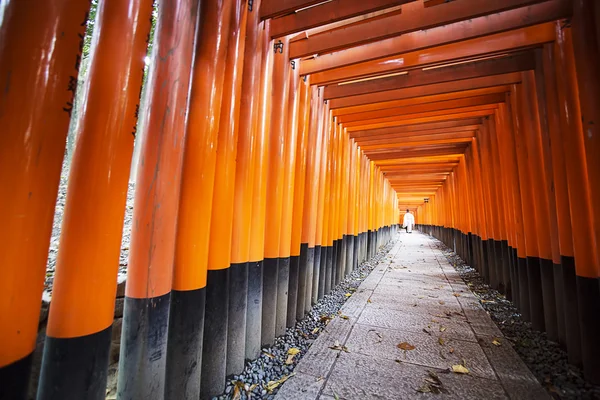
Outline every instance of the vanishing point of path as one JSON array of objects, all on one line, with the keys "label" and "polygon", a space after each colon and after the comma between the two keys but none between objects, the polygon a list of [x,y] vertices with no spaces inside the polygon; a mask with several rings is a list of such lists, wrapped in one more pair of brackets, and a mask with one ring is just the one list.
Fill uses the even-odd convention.
[{"label": "vanishing point of path", "polygon": [[[344,305],[339,316],[333,319],[319,336],[295,369],[295,375],[286,382],[278,393],[276,399],[286,400],[295,399],[427,399],[545,399],[549,397],[481,306],[478,300],[436,247],[437,240],[418,232],[410,234],[401,232],[397,243],[382,262],[376,267]],[[454,367],[467,373],[449,372]]]}]

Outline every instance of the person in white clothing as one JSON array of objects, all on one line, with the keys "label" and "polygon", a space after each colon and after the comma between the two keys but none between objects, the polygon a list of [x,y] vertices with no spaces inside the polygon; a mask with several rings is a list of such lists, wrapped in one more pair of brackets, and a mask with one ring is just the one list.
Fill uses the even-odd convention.
[{"label": "person in white clothing", "polygon": [[412,213],[407,209],[403,219],[403,225],[406,229],[407,234],[408,233],[412,233],[412,230],[415,223],[414,217]]}]

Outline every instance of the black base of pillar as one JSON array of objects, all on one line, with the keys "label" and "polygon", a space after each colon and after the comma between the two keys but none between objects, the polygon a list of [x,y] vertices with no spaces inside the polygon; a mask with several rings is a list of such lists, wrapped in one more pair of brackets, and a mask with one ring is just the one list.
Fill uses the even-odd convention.
[{"label": "black base of pillar", "polygon": [[229,306],[228,323],[227,346],[227,352],[226,375],[240,374],[244,370],[245,354],[246,324],[248,289],[248,263],[237,263],[231,265],[229,269]]},{"label": "black base of pillar", "polygon": [[555,289],[556,307],[557,324],[558,336],[558,341],[561,346],[561,348],[566,349],[566,326],[565,319],[564,296],[564,289],[563,268],[561,264],[553,264],[554,284]]},{"label": "black base of pillar", "polygon": [[265,258],[263,265],[263,293],[262,314],[261,337],[261,346],[269,346],[274,343],[275,335],[277,299],[278,277],[278,258]]},{"label": "black base of pillar", "polygon": [[527,256],[527,263],[528,289],[529,294],[530,316],[533,329],[543,332],[545,329],[543,294],[542,289],[541,274],[540,270],[541,266],[539,257],[531,257]]},{"label": "black base of pillar", "polygon": [[583,369],[585,379],[589,382],[596,385],[600,385],[600,343],[599,339],[600,335],[600,279],[577,276],[576,279],[578,299],[581,340]]},{"label": "black base of pillar", "polygon": [[316,304],[319,298],[320,289],[321,273],[321,263],[322,255],[323,251],[322,246],[316,244],[314,252],[313,275],[312,292],[311,305]]},{"label": "black base of pillar", "polygon": [[112,329],[111,325],[102,331],[89,335],[72,338],[56,338],[47,336],[45,341],[37,399],[44,400],[82,399],[103,400],[106,396],[106,387]]},{"label": "black base of pillar", "polygon": [[290,268],[290,257],[280,257],[278,264],[278,275],[277,300],[276,317],[275,336],[277,337],[285,334],[287,315],[287,309]]},{"label": "black base of pillar", "polygon": [[332,288],[333,278],[333,267],[334,249],[333,245],[327,247],[326,258],[326,266],[325,285],[325,289],[324,293],[325,295],[329,294]]},{"label": "black base of pillar", "polygon": [[260,355],[261,347],[262,306],[263,302],[263,267],[264,261],[253,261],[249,262],[248,277],[248,293],[246,318],[245,359],[253,360]]},{"label": "black base of pillar", "polygon": [[558,342],[558,332],[556,310],[556,303],[554,275],[552,260],[541,258],[540,261],[540,273],[542,289],[543,302],[545,329],[548,339],[555,342]]},{"label": "black base of pillar", "polygon": [[326,290],[327,263],[328,252],[330,254],[329,246],[321,246],[320,263],[319,279],[318,292],[318,300],[322,299],[325,294]]},{"label": "black base of pillar", "polygon": [[33,352],[31,354],[15,362],[0,368],[0,399],[5,400],[14,399],[19,400],[27,398],[28,385],[33,359]]},{"label": "black base of pillar", "polygon": [[518,269],[519,285],[520,311],[522,316],[525,321],[531,321],[530,305],[529,294],[529,288],[527,268],[527,258],[518,258]]},{"label": "black base of pillar", "polygon": [[578,366],[582,365],[581,343],[579,309],[578,300],[575,261],[573,257],[562,257],[563,280],[564,294],[564,306],[568,359],[571,364]]},{"label": "black base of pillar", "polygon": [[227,342],[229,304],[230,268],[218,270],[208,270],[206,293],[205,322],[203,345],[201,387],[201,398],[207,398],[218,395],[225,390],[226,374]]},{"label": "black base of pillar", "polygon": [[[170,292],[165,295],[148,299],[140,299],[125,297],[118,377],[117,398],[153,398],[158,392],[162,397],[165,387],[165,377],[168,327],[171,296]],[[38,393],[44,390],[40,387]]]},{"label": "black base of pillar", "polygon": [[194,290],[184,291],[173,290],[171,294],[171,307],[169,319],[169,334],[167,348],[167,358],[165,392],[165,399],[200,398],[200,384],[202,351],[206,293],[206,287]]},{"label": "black base of pillar", "polygon": [[294,325],[296,321],[296,316],[298,297],[299,272],[300,264],[300,256],[291,256],[290,259],[289,275],[288,296],[287,302],[286,323],[286,327],[290,327]]}]

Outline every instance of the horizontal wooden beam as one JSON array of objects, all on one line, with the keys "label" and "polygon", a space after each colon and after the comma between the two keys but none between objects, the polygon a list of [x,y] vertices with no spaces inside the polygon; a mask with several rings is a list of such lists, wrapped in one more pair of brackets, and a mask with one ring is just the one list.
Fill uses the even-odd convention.
[{"label": "horizontal wooden beam", "polygon": [[506,93],[510,91],[510,87],[507,85],[486,88],[447,93],[396,100],[362,105],[336,109],[331,111],[333,116],[341,116],[363,112],[379,110],[400,107],[404,107],[416,105],[422,105],[451,100],[456,100],[493,94]]},{"label": "horizontal wooden beam", "polygon": [[293,13],[297,10],[323,3],[328,0],[262,0],[259,11],[261,20],[280,16]]},{"label": "horizontal wooden beam", "polygon": [[[321,55],[335,51],[379,41],[421,30],[427,30],[441,26],[483,17],[495,13],[502,13],[494,19],[502,19],[505,30],[548,21],[569,16],[572,8],[569,0],[504,0],[500,1],[480,0],[457,0],[435,8],[423,7],[421,3],[414,3],[404,7],[401,14],[385,16],[375,21],[356,25],[346,26],[333,30],[327,31],[290,43],[290,58],[306,57],[317,54]],[[506,14],[507,10],[518,9],[511,14]],[[278,21],[274,20],[271,25],[271,31]],[[317,8],[310,10],[317,15]],[[503,27],[495,28],[496,32]]]},{"label": "horizontal wooden beam", "polygon": [[374,155],[368,158],[374,161],[383,160],[393,160],[401,158],[408,158],[421,157],[434,156],[436,155],[441,156],[456,155],[463,154],[466,147],[448,146],[442,148],[432,149],[424,149],[401,151],[387,153],[380,155]]},{"label": "horizontal wooden beam", "polygon": [[512,56],[488,59],[441,67],[433,69],[411,71],[404,75],[394,76],[375,80],[342,85],[330,85],[325,87],[324,94],[324,99],[332,99],[398,89],[473,78],[531,70],[535,69],[535,55],[529,51]]},{"label": "horizontal wooden beam", "polygon": [[457,143],[466,143],[473,139],[473,132],[455,132],[453,133],[446,133],[431,135],[413,136],[391,140],[385,142],[371,143],[361,143],[361,149],[366,153],[372,150],[385,149],[408,146],[411,143],[417,143],[421,142],[426,143],[432,143],[445,140],[457,140]]},{"label": "horizontal wooden beam", "polygon": [[458,114],[447,114],[415,118],[406,120],[383,122],[346,128],[348,132],[369,130],[373,130],[381,128],[401,127],[402,126],[445,121],[455,121],[455,120],[487,117],[494,114],[494,110],[480,110],[476,111],[472,111]]},{"label": "horizontal wooden beam", "polygon": [[412,2],[416,0],[332,0],[332,1],[275,19],[271,21],[270,32],[272,38],[278,38],[292,34],[301,32],[309,29],[366,14],[380,10]]},{"label": "horizontal wooden beam", "polygon": [[339,116],[337,119],[338,123],[346,123],[399,115],[403,115],[414,114],[432,111],[446,110],[481,105],[503,103],[505,99],[505,93],[498,93],[481,96],[477,96],[422,104],[418,104],[407,106],[402,106],[391,108],[386,108],[362,112]]},{"label": "horizontal wooden beam", "polygon": [[362,138],[355,140],[362,149],[364,146],[399,142],[403,140],[408,140],[419,137],[434,138],[440,135],[457,135],[457,137],[466,137],[467,135],[474,136],[478,126],[475,126],[469,129],[458,128],[444,129],[431,130],[412,133],[402,133],[383,135],[379,135]]},{"label": "horizontal wooden beam", "polygon": [[387,101],[393,101],[417,98],[417,97],[444,94],[450,95],[454,93],[475,89],[505,87],[512,84],[521,83],[522,77],[519,72],[496,75],[463,80],[445,82],[434,84],[408,88],[395,89],[383,92],[378,92],[335,99],[329,101],[330,110],[335,110],[341,108],[367,105],[371,104],[375,105]]},{"label": "horizontal wooden beam", "polygon": [[408,133],[441,129],[449,129],[477,125],[481,124],[481,120],[477,118],[467,118],[455,120],[429,123],[414,124],[405,126],[357,131],[352,132],[349,134],[350,138],[354,138],[358,141],[361,138],[372,138],[390,134]]},{"label": "horizontal wooden beam", "polygon": [[385,117],[370,120],[350,122],[342,125],[350,131],[354,130],[373,129],[388,126],[396,126],[395,123],[405,123],[406,121],[421,120],[440,117],[444,120],[464,118],[467,115],[471,115],[474,113],[483,113],[484,116],[491,115],[498,106],[495,104],[486,104],[488,105],[483,105],[459,108],[451,110],[439,110],[414,114]]}]

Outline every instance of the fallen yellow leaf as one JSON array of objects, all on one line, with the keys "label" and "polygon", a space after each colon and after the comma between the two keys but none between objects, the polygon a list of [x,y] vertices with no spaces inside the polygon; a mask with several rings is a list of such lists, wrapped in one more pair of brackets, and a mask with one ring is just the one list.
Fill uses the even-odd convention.
[{"label": "fallen yellow leaf", "polygon": [[399,344],[398,343],[397,347],[403,350],[408,351],[416,349],[414,348],[416,347],[406,342],[403,342]]},{"label": "fallen yellow leaf", "polygon": [[285,362],[286,365],[290,365],[293,364],[293,360],[295,356],[294,354],[289,354],[287,357],[287,358]]},{"label": "fallen yellow leaf", "polygon": [[314,328],[312,332],[314,334],[318,333],[319,332],[319,328],[317,327],[318,328]]},{"label": "fallen yellow leaf", "polygon": [[446,327],[442,326],[440,326],[439,330],[441,331],[439,332],[444,332],[446,329]]},{"label": "fallen yellow leaf", "polygon": [[454,293],[452,294],[456,297],[460,297],[460,293]]},{"label": "fallen yellow leaf", "polygon": [[371,299],[368,299],[367,301],[368,303],[372,303]]},{"label": "fallen yellow leaf", "polygon": [[453,365],[451,369],[452,369],[452,372],[460,374],[468,374],[469,372],[469,371],[465,366],[458,364],[457,365]]},{"label": "fallen yellow leaf", "polygon": [[297,348],[291,347],[293,348],[288,349],[288,352],[286,352],[290,355],[295,355],[299,353],[301,351]]},{"label": "fallen yellow leaf", "polygon": [[345,296],[347,297],[349,297],[353,294],[349,293],[346,293]]},{"label": "fallen yellow leaf", "polygon": [[440,337],[438,340],[438,343],[443,346],[445,343],[444,339]]},{"label": "fallen yellow leaf", "polygon": [[286,380],[295,375],[295,373],[291,373],[290,375],[283,376],[283,377],[276,381],[270,381],[266,384],[265,389],[271,392],[281,384],[285,382]]},{"label": "fallen yellow leaf", "polygon": [[501,346],[501,342],[499,340],[495,339],[492,341],[492,345],[493,344],[496,346]]},{"label": "fallen yellow leaf", "polygon": [[340,315],[340,318],[347,320],[349,319],[349,317],[345,315]]}]

